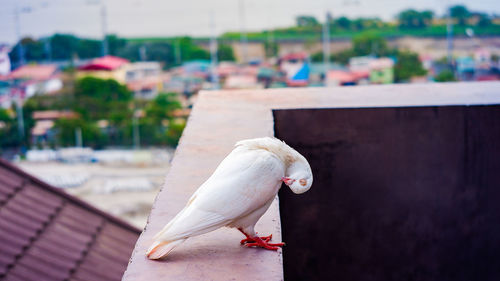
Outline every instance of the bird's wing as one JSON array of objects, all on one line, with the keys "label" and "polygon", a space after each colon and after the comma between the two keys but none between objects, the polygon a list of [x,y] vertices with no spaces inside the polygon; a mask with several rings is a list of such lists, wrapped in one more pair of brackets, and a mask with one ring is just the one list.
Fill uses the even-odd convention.
[{"label": "bird's wing", "polygon": [[226,225],[233,221],[245,216],[266,204],[270,198],[274,198],[279,186],[279,181],[284,173],[284,167],[282,162],[270,152],[263,150],[249,150],[242,148],[237,148],[225,158],[212,175],[192,196],[185,207],[156,237],[166,241],[171,241],[205,233]]}]

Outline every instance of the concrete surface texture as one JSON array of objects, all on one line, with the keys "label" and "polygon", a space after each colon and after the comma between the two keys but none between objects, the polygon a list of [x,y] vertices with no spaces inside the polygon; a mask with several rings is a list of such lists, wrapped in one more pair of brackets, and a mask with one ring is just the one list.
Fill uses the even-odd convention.
[{"label": "concrete surface texture", "polygon": [[[242,139],[275,135],[272,109],[374,107],[391,107],[437,105],[500,104],[499,82],[482,82],[480,83],[455,83],[408,85],[362,86],[350,88],[312,88],[202,92],[193,110],[163,187],[156,199],[146,228],[137,243],[128,268],[123,279],[128,281],[133,280],[280,280],[284,279],[282,263],[282,250],[274,252],[257,249],[250,249],[240,246],[239,241],[243,237],[237,230],[224,228],[201,236],[191,238],[177,248],[163,261],[150,261],[145,257],[145,253],[151,242],[154,235],[184,206],[191,195],[211,174],[218,164],[232,149],[235,142]],[[268,211],[257,224],[256,229],[260,234],[273,234],[273,240],[281,242],[281,230],[278,200],[275,200]],[[308,134],[307,129],[300,130],[302,134]],[[285,130],[295,130],[292,127]]]}]

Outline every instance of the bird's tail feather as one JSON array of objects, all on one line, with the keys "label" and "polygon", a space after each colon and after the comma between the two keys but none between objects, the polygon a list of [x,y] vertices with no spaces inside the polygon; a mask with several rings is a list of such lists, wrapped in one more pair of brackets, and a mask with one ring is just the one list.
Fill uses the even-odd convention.
[{"label": "bird's tail feather", "polygon": [[148,250],[146,254],[149,259],[158,259],[162,258],[166,256],[177,246],[183,243],[187,238],[183,238],[185,239],[174,240],[176,241],[170,241],[168,242],[156,240]]}]

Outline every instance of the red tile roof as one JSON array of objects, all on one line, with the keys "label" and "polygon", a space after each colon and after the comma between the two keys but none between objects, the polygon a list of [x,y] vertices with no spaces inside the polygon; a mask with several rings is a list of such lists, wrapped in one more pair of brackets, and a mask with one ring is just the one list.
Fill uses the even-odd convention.
[{"label": "red tile roof", "polygon": [[130,62],[126,59],[122,58],[113,56],[106,56],[94,59],[89,63],[80,67],[79,66],[79,70],[106,70],[111,71],[116,69],[120,67],[125,64],[129,63]]},{"label": "red tile roof", "polygon": [[19,79],[23,78],[26,79],[43,80],[47,80],[54,76],[57,71],[57,65],[25,65],[18,68],[8,75],[8,78],[13,79]]},{"label": "red tile roof", "polygon": [[304,52],[298,52],[296,53],[290,53],[285,55],[280,58],[280,60],[303,60],[308,58],[308,54]]},{"label": "red tile roof", "polygon": [[0,279],[5,280],[120,280],[127,266],[129,258],[140,231],[124,222],[105,213],[76,198],[29,175],[5,161],[0,159]]},{"label": "red tile roof", "polygon": [[70,119],[77,118],[78,114],[72,111],[64,111],[50,110],[47,110],[43,111],[34,111],[32,114],[32,118],[36,120],[45,119],[56,119],[65,118]]}]

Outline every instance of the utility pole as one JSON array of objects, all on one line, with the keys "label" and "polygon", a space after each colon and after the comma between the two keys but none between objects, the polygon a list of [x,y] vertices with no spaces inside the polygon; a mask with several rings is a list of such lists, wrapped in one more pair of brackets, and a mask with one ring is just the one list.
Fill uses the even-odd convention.
[{"label": "utility pole", "polygon": [[133,121],[133,145],[134,149],[139,149],[140,147],[140,139],[139,122],[139,116],[141,112],[139,110],[135,110],[133,116],[132,123]]},{"label": "utility pole", "polygon": [[175,54],[176,64],[180,65],[181,63],[181,57],[182,57],[181,53],[180,42],[180,38],[177,38],[175,41]]},{"label": "utility pole", "polygon": [[242,55],[243,63],[247,63],[248,61],[248,41],[246,32],[245,27],[245,11],[244,0],[239,0],[239,4],[240,24],[240,40],[242,47]]},{"label": "utility pole", "polygon": [[76,147],[82,148],[81,147],[83,146],[82,137],[82,132],[81,127],[79,127],[75,129],[75,134],[76,142],[75,140]]},{"label": "utility pole", "polygon": [[448,7],[446,23],[447,23],[447,61],[450,66],[452,65],[452,60],[453,42],[453,25],[451,15],[451,11],[450,7]]},{"label": "utility pole", "polygon": [[44,41],[44,48],[46,53],[47,59],[50,63],[52,61],[51,46],[51,37],[47,37]]},{"label": "utility pole", "polygon": [[16,109],[16,113],[18,121],[18,129],[21,140],[24,142],[25,132],[24,120],[23,115],[23,111],[21,97],[21,93],[19,90],[17,94]]},{"label": "utility pole", "polygon": [[18,54],[19,60],[18,58],[19,66],[21,66],[25,64],[24,56],[24,53],[21,35],[20,18],[20,9],[18,5],[15,6],[14,12],[15,26],[16,34],[18,41]]},{"label": "utility pole", "polygon": [[218,61],[217,54],[218,49],[216,36],[215,25],[215,19],[213,10],[210,14],[210,21],[211,37],[210,42],[211,64],[211,71],[212,89],[216,90],[219,89],[219,84],[217,70],[217,65]]},{"label": "utility pole", "polygon": [[101,5],[101,24],[103,36],[102,49],[102,55],[105,56],[108,54],[108,50],[107,33],[107,14],[106,5],[104,0],[102,0]]},{"label": "utility pole", "polygon": [[147,46],[143,45],[139,48],[139,56],[141,61],[146,61],[147,59],[147,52],[146,47]]},{"label": "utility pole", "polygon": [[330,19],[331,17],[329,12],[327,12],[326,15],[325,22],[323,26],[323,52],[324,72],[324,79],[326,83],[326,78],[329,70],[330,68],[330,36],[329,25]]}]

